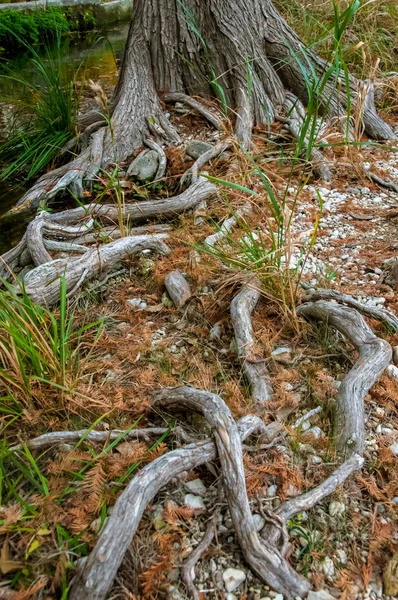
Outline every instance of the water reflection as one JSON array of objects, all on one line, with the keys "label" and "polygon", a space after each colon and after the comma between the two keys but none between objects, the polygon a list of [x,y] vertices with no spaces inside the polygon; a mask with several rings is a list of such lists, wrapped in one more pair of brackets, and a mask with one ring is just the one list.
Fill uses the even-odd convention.
[{"label": "water reflection", "polygon": [[[101,82],[104,87],[114,86],[117,80],[117,70],[120,64],[128,32],[128,23],[106,30],[76,35],[65,36],[62,45],[62,66],[64,73],[72,79],[79,65],[84,61],[84,67],[80,70],[78,79],[90,79]],[[22,196],[25,191],[25,186],[17,182],[0,183],[0,255],[18,242],[26,228],[26,221],[6,223],[1,218]],[[15,105],[11,103],[11,99],[16,100],[24,100],[25,89],[23,85],[0,78],[0,97],[10,101],[0,104],[1,118],[6,127],[13,117],[15,110]],[[37,84],[37,74],[31,64],[29,53],[21,53],[11,63],[13,73],[17,78],[19,74]]]}]

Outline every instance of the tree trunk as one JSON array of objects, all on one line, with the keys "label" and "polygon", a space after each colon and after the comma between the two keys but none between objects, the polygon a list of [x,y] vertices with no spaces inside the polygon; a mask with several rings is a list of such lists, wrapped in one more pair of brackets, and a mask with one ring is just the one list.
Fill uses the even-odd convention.
[{"label": "tree trunk", "polygon": [[[280,111],[293,109],[300,114],[308,100],[308,89],[303,71],[306,67],[311,80],[311,69],[321,79],[328,67],[327,63],[307,49],[277,11],[270,0],[136,0],[122,67],[112,104],[113,108],[110,125],[105,132],[96,132],[95,169],[106,168],[113,162],[125,161],[152,134],[159,135],[163,142],[176,143],[178,136],[166,117],[159,96],[163,92],[181,92],[191,95],[218,96],[236,120],[235,129],[238,138],[248,147],[252,126],[272,122]],[[60,190],[71,186],[82,195],[82,181],[93,177],[89,163],[95,160],[88,150],[53,176],[45,174],[20,202],[26,208],[36,208]],[[330,117],[339,119],[345,116],[347,105],[347,92],[343,75],[337,85],[335,81],[327,82],[319,100],[320,107]],[[394,132],[376,113],[373,100],[373,90],[370,84],[366,98],[360,107],[365,131],[372,137],[379,139],[395,138]],[[350,104],[354,107],[363,95],[363,83],[350,76]],[[97,145],[103,139],[102,154]]]}]

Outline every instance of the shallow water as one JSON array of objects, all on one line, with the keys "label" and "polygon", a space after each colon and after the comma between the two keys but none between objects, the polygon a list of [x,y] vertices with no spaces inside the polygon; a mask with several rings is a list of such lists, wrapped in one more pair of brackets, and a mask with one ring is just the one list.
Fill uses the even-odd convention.
[{"label": "shallow water", "polygon": [[[120,63],[128,33],[129,24],[125,23],[98,33],[91,32],[84,34],[66,36],[62,42],[62,66],[66,73],[70,72],[71,78],[83,61],[85,65],[81,68],[79,78],[87,80],[100,81],[104,87],[115,85],[117,78],[117,69]],[[7,211],[14,206],[24,193],[26,188],[23,184],[16,182],[0,183],[0,254],[16,244],[22,236],[29,218],[22,220],[6,222],[2,218]],[[14,107],[11,98],[24,100],[24,87],[19,84],[0,78],[0,98],[10,98],[10,104],[3,102],[0,108],[2,110],[4,119],[11,118]],[[14,76],[22,75],[37,83],[29,54],[25,53],[12,61],[11,65]]]}]

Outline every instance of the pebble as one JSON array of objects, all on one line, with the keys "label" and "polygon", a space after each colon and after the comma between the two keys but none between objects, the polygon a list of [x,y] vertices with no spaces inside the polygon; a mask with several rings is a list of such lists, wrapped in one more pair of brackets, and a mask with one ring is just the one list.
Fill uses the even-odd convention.
[{"label": "pebble", "polygon": [[132,299],[128,299],[127,302],[130,306],[131,307],[135,309],[145,310],[147,307],[147,303],[140,298],[130,298]]},{"label": "pebble", "polygon": [[273,497],[277,495],[277,487],[274,483],[273,485],[269,486],[267,490],[267,496],[269,497]]},{"label": "pebble", "polygon": [[193,509],[205,509],[205,505],[202,498],[193,494],[188,494],[184,496],[184,504],[190,508]]},{"label": "pebble", "polygon": [[345,551],[341,549],[335,550],[338,557],[339,562],[343,565],[345,565],[347,562],[347,555]]},{"label": "pebble", "polygon": [[346,508],[345,504],[341,502],[333,501],[329,503],[329,515],[333,517],[336,516],[340,516],[345,512]]},{"label": "pebble", "polygon": [[253,517],[253,519],[255,527],[256,532],[260,532],[263,528],[265,524],[265,519],[259,514],[254,514]]},{"label": "pebble", "polygon": [[321,590],[317,591],[311,591],[308,593],[307,600],[336,600],[336,598],[330,594],[327,590]]},{"label": "pebble", "polygon": [[188,282],[184,276],[180,271],[176,270],[167,274],[165,278],[165,286],[170,297],[176,307],[179,308],[185,305],[187,301],[191,298],[192,294],[190,287]]},{"label": "pebble", "polygon": [[389,446],[389,448],[394,455],[397,456],[398,456],[398,442],[395,442]]},{"label": "pebble", "polygon": [[222,576],[223,578],[225,588],[227,592],[234,592],[246,579],[246,573],[239,569],[229,568],[224,571]]},{"label": "pebble", "polygon": [[322,563],[322,568],[325,575],[328,580],[333,579],[335,575],[335,567],[333,562],[331,558],[326,556]]},{"label": "pebble", "polygon": [[189,490],[190,493],[195,495],[204,496],[206,493],[207,489],[205,485],[203,483],[201,479],[196,479],[184,483],[185,487]]},{"label": "pebble", "polygon": [[317,456],[313,456],[311,460],[313,464],[322,464],[323,461],[321,457]]}]

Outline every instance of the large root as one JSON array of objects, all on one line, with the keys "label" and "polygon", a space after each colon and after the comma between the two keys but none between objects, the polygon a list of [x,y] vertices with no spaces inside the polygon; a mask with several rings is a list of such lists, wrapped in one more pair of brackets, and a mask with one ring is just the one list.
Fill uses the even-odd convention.
[{"label": "large root", "polygon": [[259,300],[261,285],[259,281],[253,280],[245,285],[239,293],[234,298],[231,303],[231,319],[235,335],[235,340],[239,359],[242,363],[244,373],[251,387],[252,397],[256,410],[262,413],[266,410],[266,404],[272,399],[273,391],[265,359],[261,359],[254,353],[255,345],[251,316]]},{"label": "large root", "polygon": [[[46,237],[53,237],[64,239],[73,239],[79,242],[89,243],[93,241],[100,241],[102,237],[107,237],[108,229],[104,229],[104,235],[91,233],[95,223],[94,218],[118,224],[121,215],[116,205],[101,205],[93,203],[88,205],[54,214],[42,213],[29,225],[26,234],[17,246],[3,255],[0,262],[0,277],[9,280],[13,278],[13,273],[21,263],[21,257],[25,258],[27,264],[30,257],[36,265],[44,265],[52,260],[46,244]],[[146,220],[155,217],[172,217],[180,213],[193,208],[202,202],[209,200],[216,195],[217,190],[215,185],[200,177],[192,185],[179,195],[165,200],[159,200],[139,202],[123,205],[122,216],[129,224]],[[165,224],[164,225],[148,226],[144,230],[164,230]],[[115,239],[121,236],[120,231],[117,235],[112,233],[111,238]],[[87,277],[93,276],[93,271],[89,269]],[[131,232],[139,234],[143,230],[137,229]],[[32,274],[28,273],[27,281],[31,281]],[[28,258],[23,253],[28,250]],[[123,247],[121,242],[117,248]],[[60,269],[62,263],[57,263]],[[83,258],[90,260],[87,255]]]},{"label": "large root", "polygon": [[[117,500],[112,513],[98,539],[97,543],[71,587],[70,600],[105,600],[126,551],[134,536],[146,507],[161,489],[173,479],[185,471],[189,471],[215,459],[217,454],[216,445],[211,441],[205,440],[172,451],[160,457],[143,468],[122,493]],[[242,440],[257,432],[266,436],[269,430],[273,436],[275,429],[265,427],[261,420],[253,416],[249,416],[240,420],[238,424],[240,435]]]},{"label": "large root", "polygon": [[386,341],[377,337],[369,327],[361,315],[356,310],[325,301],[320,301],[303,304],[297,308],[297,314],[305,317],[324,321],[334,327],[350,341],[359,352],[358,360],[342,382],[338,390],[336,412],[336,445],[339,454],[346,457],[356,454],[363,455],[364,445],[365,415],[364,410],[364,399],[369,390],[380,377],[391,361],[392,351],[390,344]]},{"label": "large root", "polygon": [[[261,579],[289,598],[306,596],[310,588],[309,583],[294,571],[284,558],[284,552],[277,549],[280,533],[287,537],[286,522],[297,513],[311,508],[341,485],[349,475],[362,467],[363,459],[355,454],[319,486],[297,498],[285,502],[273,513],[265,515],[267,523],[260,537],[256,532],[246,492],[242,458],[242,441],[254,433],[261,435],[266,441],[271,441],[277,434],[278,430],[273,424],[265,426],[259,418],[252,415],[245,417],[235,424],[228,408],[219,396],[189,387],[180,387],[157,391],[153,397],[153,408],[158,409],[200,412],[212,428],[216,443],[207,440],[191,444],[163,455],[142,469],[119,497],[94,549],[78,574],[71,587],[71,600],[78,600],[88,597],[93,600],[103,600],[107,595],[126,551],[138,527],[141,518],[147,505],[163,487],[180,474],[215,459],[218,452],[222,473],[223,491],[228,504],[237,537],[247,562]],[[185,565],[183,578],[191,594],[196,597],[197,591],[193,583],[192,569],[213,538],[214,517],[201,543]]]},{"label": "large root", "polygon": [[169,249],[160,238],[168,237],[165,233],[160,235],[127,237],[108,244],[97,249],[95,248],[88,251],[81,257],[73,260],[57,259],[38,266],[27,274],[24,279],[25,290],[34,302],[48,306],[55,304],[59,299],[59,278],[64,278],[66,282],[66,289],[69,294],[76,292],[86,279],[95,277],[111,268],[120,261],[131,255],[141,252],[147,248],[162,254],[169,254]]},{"label": "large root", "polygon": [[313,290],[308,290],[303,300],[305,302],[320,300],[333,300],[339,303],[344,304],[355,309],[369,317],[380,321],[393,331],[398,331],[398,317],[394,314],[383,308],[373,306],[369,306],[358,300],[352,296],[335,290],[327,289],[317,289]]}]

